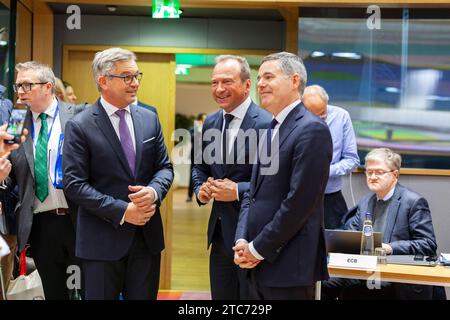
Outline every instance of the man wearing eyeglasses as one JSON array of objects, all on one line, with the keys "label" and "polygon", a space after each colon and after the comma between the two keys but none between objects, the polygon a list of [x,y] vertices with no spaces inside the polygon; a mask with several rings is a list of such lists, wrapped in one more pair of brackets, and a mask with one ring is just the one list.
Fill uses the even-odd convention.
[{"label": "man wearing eyeglasses", "polygon": [[329,178],[326,187],[324,201],[324,220],[326,229],[335,229],[340,227],[341,220],[348,208],[341,191],[342,187],[342,177],[351,173],[354,168],[359,164],[359,159],[354,131],[349,113],[345,109],[328,104],[329,98],[327,92],[320,86],[316,85],[312,85],[305,88],[302,98],[303,103],[308,110],[316,115],[326,122],[330,131],[333,141],[333,156],[330,168]]},{"label": "man wearing eyeglasses", "polygon": [[33,61],[16,64],[17,77],[13,89],[17,94],[20,102],[25,103],[30,106],[25,122],[25,126],[28,130],[29,136],[20,148],[11,154],[12,171],[8,180],[8,189],[11,190],[17,183],[19,192],[19,205],[15,211],[17,221],[18,251],[21,252],[29,242],[31,253],[41,278],[46,299],[55,300],[69,299],[68,287],[66,283],[68,266],[76,264],[74,252],[75,240],[75,224],[76,208],[68,202],[60,185],[57,178],[57,171],[63,167],[56,165],[62,161],[60,147],[64,134],[66,122],[82,108],[66,104],[55,97],[55,75],[49,66]]},{"label": "man wearing eyeglasses", "polygon": [[[388,255],[414,255],[435,256],[437,247],[430,210],[426,199],[415,192],[398,183],[401,165],[401,156],[388,148],[377,148],[368,153],[365,158],[365,171],[368,189],[373,192],[363,197],[359,204],[346,214],[347,221],[344,228],[351,230],[361,230],[367,212],[372,214],[373,231],[383,234],[382,245]],[[396,299],[431,299],[432,287],[415,285],[388,283],[382,282],[380,290],[368,290],[365,281],[332,278],[324,284],[324,292],[328,297],[337,295],[341,288],[346,288],[341,294],[350,298],[361,297],[378,297]]]},{"label": "man wearing eyeglasses", "polygon": [[136,299],[143,300],[156,299],[159,283],[161,252],[164,248],[163,226],[159,208],[173,181],[173,171],[163,137],[161,126],[155,113],[146,109],[137,107],[134,104],[143,74],[139,72],[135,54],[120,48],[111,48],[97,53],[92,63],[94,78],[101,97],[96,103],[67,124],[64,152],[64,184],[66,193],[70,199],[79,205],[77,225],[76,254],[82,261],[85,283],[85,295],[88,300],[106,299],[111,300],[119,298],[120,292],[126,300]]}]

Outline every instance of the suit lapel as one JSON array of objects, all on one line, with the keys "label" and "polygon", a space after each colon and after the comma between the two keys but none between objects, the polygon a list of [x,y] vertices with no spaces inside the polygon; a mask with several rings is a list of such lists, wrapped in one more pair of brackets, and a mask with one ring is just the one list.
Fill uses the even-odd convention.
[{"label": "suit lapel", "polygon": [[[24,151],[30,170],[33,179],[35,178],[34,169],[34,159],[33,144],[33,140],[31,134],[27,138],[23,144]],[[25,127],[31,133],[32,123],[32,114],[30,110],[28,110],[28,113],[26,118]]]},{"label": "suit lapel", "polygon": [[65,126],[68,120],[72,118],[74,113],[74,109],[72,105],[68,105],[58,101],[59,107],[59,118],[61,126],[61,132],[64,133],[65,131]]},{"label": "suit lapel", "polygon": [[102,132],[114,151],[118,157],[122,165],[128,174],[133,177],[130,169],[120,141],[105,110],[101,104],[99,99],[96,104],[92,106],[92,112],[96,123],[99,128]]},{"label": "suit lapel", "polygon": [[[272,158],[278,155],[281,147],[291,133],[297,126],[299,120],[303,117],[305,110],[304,108],[300,108],[301,104],[299,104],[290,112],[279,128],[277,134],[279,137],[278,143],[278,147],[272,143],[272,148],[275,152],[273,153]],[[255,194],[257,192],[260,186],[266,175],[262,175],[258,173],[257,176],[257,182],[255,190]],[[262,139],[262,145],[266,146],[266,139]],[[258,172],[260,168],[259,160],[257,166]],[[258,149],[261,153],[263,149],[264,150],[262,146]]]},{"label": "suit lapel", "polygon": [[[258,117],[257,109],[256,105],[252,102],[249,107],[245,115],[240,127],[244,132],[249,129],[254,128]],[[239,161],[239,160],[245,162],[246,148],[246,144],[244,140],[243,143],[237,144],[238,140],[238,136],[237,136],[233,143],[232,154],[236,153],[237,157],[232,159],[234,160],[232,164],[226,166],[227,169],[226,174],[228,174]],[[244,156],[244,159],[239,159]]]},{"label": "suit lapel", "polygon": [[391,238],[395,223],[399,210],[401,196],[401,192],[400,187],[398,184],[395,188],[394,195],[393,195],[388,207],[388,215],[385,230],[383,237],[383,242],[387,243],[391,242]]},{"label": "suit lapel", "polygon": [[143,128],[142,117],[138,109],[133,105],[130,106],[130,107],[133,124],[134,128],[136,147],[136,157],[135,170],[135,174],[137,177],[138,170],[140,166],[142,154],[142,150],[143,132]]}]

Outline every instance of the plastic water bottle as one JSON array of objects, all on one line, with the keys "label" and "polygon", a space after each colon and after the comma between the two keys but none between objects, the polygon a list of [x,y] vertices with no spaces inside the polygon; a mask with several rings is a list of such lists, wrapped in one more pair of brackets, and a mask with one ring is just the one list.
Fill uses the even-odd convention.
[{"label": "plastic water bottle", "polygon": [[361,239],[361,245],[360,254],[363,255],[373,255],[374,253],[374,238],[373,233],[372,218],[372,214],[370,213],[366,213],[364,222],[363,227]]}]

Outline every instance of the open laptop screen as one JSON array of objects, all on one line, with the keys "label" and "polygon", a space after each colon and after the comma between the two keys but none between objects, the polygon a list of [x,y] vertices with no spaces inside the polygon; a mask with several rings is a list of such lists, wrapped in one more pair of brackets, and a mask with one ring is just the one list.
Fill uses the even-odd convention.
[{"label": "open laptop screen", "polygon": [[[337,253],[356,254],[360,254],[361,238],[362,231],[347,230],[329,229],[325,229],[325,235],[326,241],[327,253],[332,252]],[[379,232],[374,232],[374,248],[382,246],[382,234]]]}]

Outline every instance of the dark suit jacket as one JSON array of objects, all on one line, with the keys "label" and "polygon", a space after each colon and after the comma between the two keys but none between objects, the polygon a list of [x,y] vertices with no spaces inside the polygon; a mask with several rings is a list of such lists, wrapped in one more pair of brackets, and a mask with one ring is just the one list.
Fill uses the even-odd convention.
[{"label": "dark suit jacket", "polygon": [[[238,219],[241,202],[244,194],[249,188],[249,183],[251,176],[252,164],[248,160],[251,156],[248,144],[245,144],[245,150],[237,150],[238,157],[245,157],[246,161],[245,164],[232,164],[226,165],[213,163],[209,165],[204,161],[200,164],[195,164],[193,169],[192,176],[195,194],[198,194],[201,185],[210,177],[217,179],[227,178],[237,183],[240,201],[226,202],[214,201],[212,210],[208,226],[208,246],[211,244],[217,220],[221,218],[222,233],[226,247],[232,252],[232,248],[234,244],[234,237]],[[253,128],[257,130],[261,128],[267,127],[271,120],[271,115],[267,112],[252,102],[247,111],[240,128],[245,131]],[[202,135],[210,129],[215,129],[221,132],[223,124],[223,111],[219,110],[206,118],[202,128]],[[202,149],[204,150],[211,142],[204,141]],[[234,150],[237,144],[235,139]]]},{"label": "dark suit jacket", "polygon": [[[10,158],[12,163],[12,172],[8,184],[10,191],[17,183],[19,192],[19,202],[15,209],[15,214],[17,218],[18,252],[22,251],[28,241],[32,226],[35,194],[34,160],[33,143],[30,134],[20,148],[12,153]],[[83,106],[77,106],[69,105],[60,101],[58,102],[59,110],[59,117],[61,124],[62,132],[65,133],[66,122],[83,109]],[[68,200],[70,214],[75,226],[76,212],[77,208]],[[25,127],[31,133],[32,115],[31,111],[29,111],[25,121]]]},{"label": "dark suit jacket", "polygon": [[[431,216],[428,204],[425,198],[398,183],[395,190],[388,207],[388,215],[386,223],[385,231],[383,235],[383,242],[388,244],[392,247],[394,255],[404,254],[407,255],[414,255],[418,254],[427,255],[435,255],[437,247]],[[372,193],[367,195],[359,202],[357,206],[349,210],[348,215],[353,215],[346,223],[344,228],[352,230],[362,230],[364,220],[366,212],[373,212],[374,205],[376,200],[376,195]]]},{"label": "dark suit jacket", "polygon": [[155,113],[156,115],[157,113],[157,111],[155,107],[151,106],[141,102],[138,99],[138,106],[149,110]]},{"label": "dark suit jacket", "polygon": [[257,252],[265,258],[254,270],[257,281],[263,286],[278,287],[311,286],[317,281],[328,278],[324,236],[323,209],[324,191],[328,180],[329,168],[332,156],[332,142],[329,130],[326,124],[299,104],[289,114],[279,129],[279,153],[275,151],[274,156],[279,156],[279,171],[273,175],[260,175],[260,165],[254,165],[252,176],[250,190],[246,195],[241,210],[235,240],[244,239],[252,241]]},{"label": "dark suit jacket", "polygon": [[152,253],[159,253],[164,247],[163,228],[159,210],[159,206],[171,185],[173,178],[173,171],[164,141],[160,123],[156,114],[150,111],[130,105],[134,128],[136,144],[136,175],[132,174],[118,137],[104,108],[98,102],[67,123],[63,157],[64,183],[66,196],[79,206],[76,242],[76,256],[85,259],[111,261],[119,260],[126,255],[132,243],[137,226],[126,223],[119,225],[129,202],[128,185],[140,185],[153,187],[158,194],[157,211],[147,224],[142,227],[146,244]]}]

